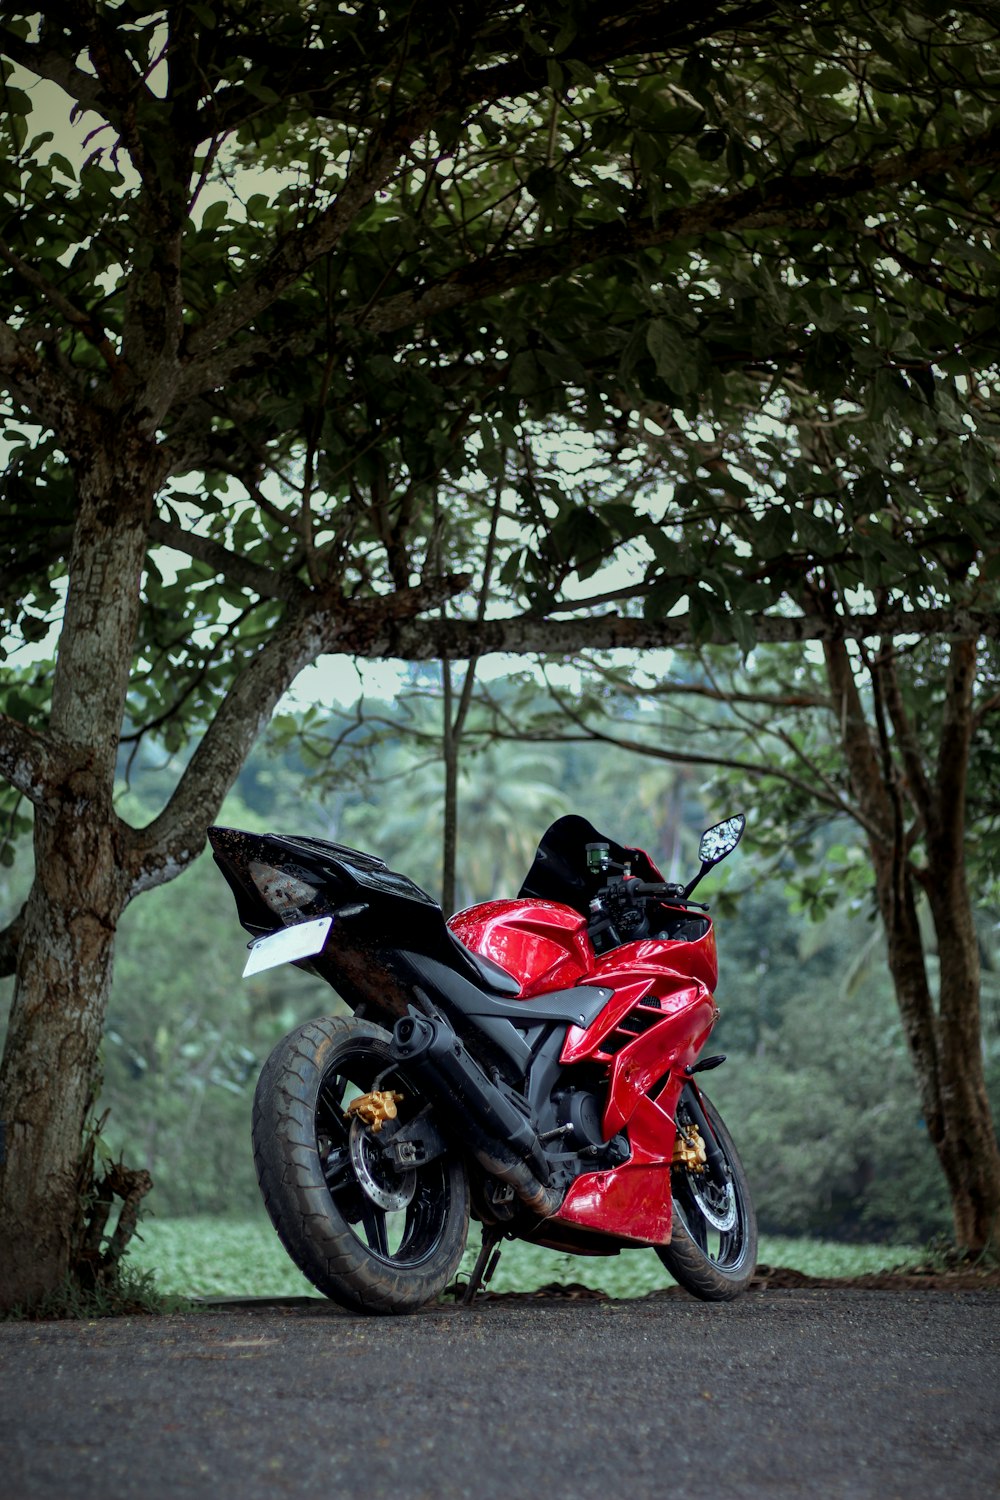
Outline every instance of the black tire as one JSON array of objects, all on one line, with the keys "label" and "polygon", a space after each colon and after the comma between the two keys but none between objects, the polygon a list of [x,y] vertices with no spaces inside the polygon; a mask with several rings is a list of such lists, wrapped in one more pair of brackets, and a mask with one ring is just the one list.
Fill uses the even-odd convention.
[{"label": "black tire", "polygon": [[388,1033],[372,1023],[355,1019],[323,1018],[298,1027],[279,1043],[262,1069],[252,1110],[254,1159],[265,1207],[289,1256],[320,1291],[345,1307],[376,1313],[408,1313],[435,1299],[452,1279],[464,1251],[469,1223],[469,1186],[464,1161],[452,1151],[418,1168],[399,1171],[379,1157],[376,1138],[359,1123],[347,1125],[343,1104],[374,1087],[394,1089],[403,1094],[398,1117],[403,1123],[425,1105],[404,1071],[391,1068]]},{"label": "black tire", "polygon": [[[657,1249],[658,1256],[675,1280],[694,1296],[707,1301],[729,1301],[744,1292],[754,1273],[757,1255],[757,1223],[746,1175],[733,1141],[721,1117],[703,1093],[700,1100],[726,1164],[728,1182],[724,1194],[714,1187],[706,1173],[696,1173],[676,1164],[672,1169],[673,1221],[671,1243]],[[678,1113],[680,1121],[684,1118],[683,1094]]]}]

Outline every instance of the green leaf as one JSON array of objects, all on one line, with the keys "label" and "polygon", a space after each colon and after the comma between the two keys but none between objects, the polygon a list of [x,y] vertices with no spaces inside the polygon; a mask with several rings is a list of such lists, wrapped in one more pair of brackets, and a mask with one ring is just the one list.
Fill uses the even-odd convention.
[{"label": "green leaf", "polygon": [[78,179],[75,168],[66,156],[59,152],[52,152],[49,158],[49,165],[63,174],[69,181],[74,182]]},{"label": "green leaf", "polygon": [[655,318],[648,324],[646,332],[646,343],[655,363],[658,374],[665,379],[674,390],[683,393],[696,389],[699,383],[695,349],[696,342],[684,337],[672,321],[662,318]]},{"label": "green leaf", "polygon": [[517,395],[532,395],[538,390],[541,383],[539,366],[535,355],[529,351],[522,351],[512,361],[508,381],[510,389]]},{"label": "green leaf", "polygon": [[971,439],[963,444],[963,468],[968,486],[968,499],[975,504],[991,491],[995,489],[1000,481],[996,467],[988,452],[980,443]]},{"label": "green leaf", "polygon": [[699,107],[685,106],[678,106],[659,111],[656,118],[657,128],[671,134],[686,134],[700,127],[705,118],[705,111]]},{"label": "green leaf", "polygon": [[657,620],[667,617],[684,596],[688,594],[691,582],[686,578],[660,574],[644,597],[643,606],[643,616],[649,620]]},{"label": "green leaf", "polygon": [[750,654],[756,645],[757,637],[755,624],[751,615],[739,609],[733,609],[727,616],[732,629],[733,637],[744,659]]},{"label": "green leaf", "polygon": [[207,205],[202,215],[201,222],[201,227],[210,233],[216,231],[227,220],[227,205],[225,201],[215,201]]},{"label": "green leaf", "polygon": [[51,627],[49,622],[45,619],[23,613],[20,620],[20,629],[25,640],[30,643],[36,643],[45,639]]},{"label": "green leaf", "polygon": [[269,85],[263,81],[264,69],[256,69],[243,80],[247,92],[264,104],[273,105],[281,103],[281,96]]}]

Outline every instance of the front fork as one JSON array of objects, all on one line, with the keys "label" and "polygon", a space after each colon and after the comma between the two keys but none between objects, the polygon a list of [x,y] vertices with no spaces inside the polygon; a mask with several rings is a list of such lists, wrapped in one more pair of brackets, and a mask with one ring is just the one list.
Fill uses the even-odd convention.
[{"label": "front fork", "polygon": [[708,1174],[720,1189],[725,1189],[729,1181],[729,1173],[725,1159],[706,1116],[699,1089],[693,1081],[688,1081],[682,1091],[679,1103],[685,1107],[691,1121],[696,1127],[704,1143]]}]

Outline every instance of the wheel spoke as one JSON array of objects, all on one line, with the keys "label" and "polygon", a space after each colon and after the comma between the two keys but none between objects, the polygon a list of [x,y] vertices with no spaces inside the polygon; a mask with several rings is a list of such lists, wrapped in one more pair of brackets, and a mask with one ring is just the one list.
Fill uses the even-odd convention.
[{"label": "wheel spoke", "polygon": [[[334,1206],[369,1253],[396,1265],[421,1261],[439,1235],[443,1203],[444,1181],[440,1165],[429,1167],[417,1185],[415,1198],[407,1205],[405,1213],[377,1200],[383,1191],[389,1198],[403,1191],[405,1175],[385,1170],[377,1156],[358,1148],[355,1123],[345,1117],[346,1101],[369,1091],[378,1080],[384,1082],[386,1075],[373,1054],[361,1049],[343,1056],[318,1087],[315,1121],[325,1181]],[[412,1087],[396,1079],[403,1091],[412,1095]]]},{"label": "wheel spoke", "polygon": [[390,1253],[389,1248],[387,1217],[385,1211],[366,1199],[362,1208],[362,1221],[369,1247],[381,1256],[388,1258]]},{"label": "wheel spoke", "polygon": [[704,1253],[708,1254],[708,1226],[700,1211],[687,1185],[683,1197],[682,1215],[689,1232],[699,1247]]},{"label": "wheel spoke", "polygon": [[347,1141],[349,1128],[344,1116],[342,1102],[345,1089],[345,1080],[336,1077],[326,1081],[319,1091],[317,1109],[317,1119],[321,1119],[324,1127],[331,1136],[336,1136],[339,1143]]}]

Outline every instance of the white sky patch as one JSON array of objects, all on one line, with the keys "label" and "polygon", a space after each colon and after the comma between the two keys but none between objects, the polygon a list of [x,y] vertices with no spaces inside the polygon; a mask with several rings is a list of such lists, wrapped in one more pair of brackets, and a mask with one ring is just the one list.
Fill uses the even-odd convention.
[{"label": "white sky patch", "polygon": [[[408,664],[396,660],[376,661],[357,660],[345,655],[326,655],[302,672],[278,706],[277,713],[294,713],[310,706],[347,708],[363,697],[391,702],[407,690]],[[531,673],[542,691],[547,681],[556,687],[573,692],[582,691],[586,671],[575,661],[549,661],[544,667],[533,658],[505,653],[489,653],[477,661],[476,676],[484,685],[500,681],[511,675]],[[676,653],[671,649],[644,651],[641,657],[643,680],[654,684],[668,677],[676,665]],[[636,667],[636,654],[628,649],[601,653],[601,660],[618,671]]]},{"label": "white sky patch", "polygon": [[313,705],[324,707],[345,707],[355,702],[362,696],[391,701],[396,698],[405,685],[406,665],[397,661],[361,661],[342,654],[322,656],[312,665],[304,669],[278,705],[277,713],[296,712]]}]

